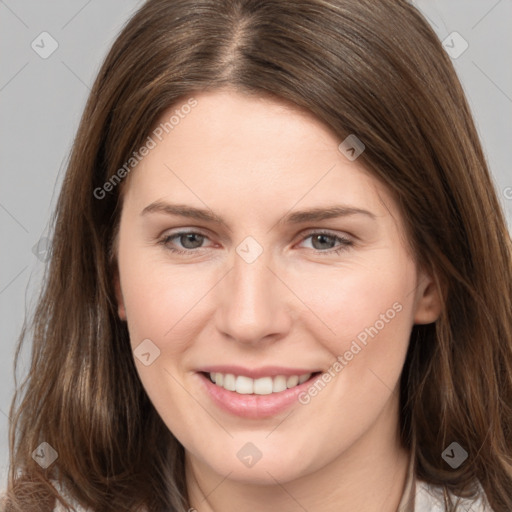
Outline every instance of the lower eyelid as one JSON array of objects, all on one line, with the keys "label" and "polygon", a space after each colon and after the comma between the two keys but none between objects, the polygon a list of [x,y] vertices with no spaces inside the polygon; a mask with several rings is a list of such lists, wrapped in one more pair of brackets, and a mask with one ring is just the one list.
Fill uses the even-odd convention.
[{"label": "lower eyelid", "polygon": [[[337,246],[324,250],[320,250],[312,248],[312,250],[318,253],[328,253],[338,251],[353,245],[353,241],[351,239],[341,236],[323,232],[312,232],[305,235],[298,241],[300,243],[314,236],[323,235],[333,239],[338,242]],[[184,232],[180,232],[164,236],[159,242],[163,245],[166,246],[173,240],[179,239],[180,236],[189,235],[191,234],[200,236],[205,240],[210,240],[208,236],[199,232],[188,231]],[[202,249],[206,249],[209,247],[200,247],[192,249],[183,248],[168,249],[172,251],[184,253],[192,253]]]},{"label": "lower eyelid", "polygon": [[337,235],[326,233],[319,232],[315,232],[307,235],[302,238],[301,241],[303,241],[312,237],[317,236],[325,236],[332,239],[337,242],[345,243],[349,243],[353,242],[349,239],[345,237]]}]

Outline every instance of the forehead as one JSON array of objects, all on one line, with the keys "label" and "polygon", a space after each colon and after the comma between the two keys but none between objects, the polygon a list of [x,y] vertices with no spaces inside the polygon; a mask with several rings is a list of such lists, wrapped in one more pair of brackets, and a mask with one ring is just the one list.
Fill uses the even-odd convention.
[{"label": "forehead", "polygon": [[310,112],[287,101],[265,96],[257,96],[230,90],[204,92],[194,95],[195,107],[187,108],[188,99],[184,98],[163,113],[155,125],[162,133],[162,137],[186,149],[195,148],[200,144],[201,149],[213,151],[219,154],[241,150],[247,154],[257,154],[259,158],[264,158],[270,151],[273,157],[289,152],[322,151],[335,149],[337,145],[337,137],[329,128]]},{"label": "forehead", "polygon": [[[290,208],[300,200],[300,207],[317,206],[323,202],[332,204],[345,202],[383,212],[393,207],[389,192],[357,160],[351,161],[338,149],[341,139],[324,123],[308,111],[283,100],[249,95],[233,91],[214,91],[193,94],[193,97],[185,97],[163,113],[157,122],[151,136],[155,142],[154,148],[141,161],[130,175],[134,195],[139,199],[140,204],[165,197],[175,200],[179,197],[193,202],[219,206],[219,199],[223,205],[246,206],[263,209]],[[191,98],[195,101],[193,108],[185,108]]]}]

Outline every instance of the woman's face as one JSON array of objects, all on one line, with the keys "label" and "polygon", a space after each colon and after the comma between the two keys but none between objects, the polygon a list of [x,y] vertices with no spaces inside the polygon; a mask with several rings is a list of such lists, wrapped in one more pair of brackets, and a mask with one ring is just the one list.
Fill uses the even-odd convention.
[{"label": "woman's face", "polygon": [[284,104],[224,90],[196,95],[193,108],[174,106],[160,120],[168,125],[152,133],[147,154],[130,174],[125,191],[118,242],[118,288],[119,316],[127,320],[135,361],[143,385],[161,418],[185,448],[193,467],[247,482],[284,482],[303,476],[343,458],[355,456],[354,450],[385,443],[396,435],[398,416],[398,384],[413,324],[434,322],[440,311],[430,277],[419,272],[406,246],[400,213],[384,186],[338,148],[342,141],[313,116]]}]

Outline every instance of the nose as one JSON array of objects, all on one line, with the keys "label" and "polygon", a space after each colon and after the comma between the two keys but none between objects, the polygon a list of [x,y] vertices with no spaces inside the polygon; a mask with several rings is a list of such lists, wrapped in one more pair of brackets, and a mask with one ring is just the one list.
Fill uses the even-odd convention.
[{"label": "nose", "polygon": [[289,332],[292,322],[291,314],[293,305],[293,295],[285,284],[286,280],[284,275],[275,268],[265,250],[255,261],[249,263],[237,254],[234,254],[233,268],[220,283],[220,293],[218,307],[216,313],[217,327],[223,335],[243,344],[260,346],[262,342],[269,343],[284,337]]}]

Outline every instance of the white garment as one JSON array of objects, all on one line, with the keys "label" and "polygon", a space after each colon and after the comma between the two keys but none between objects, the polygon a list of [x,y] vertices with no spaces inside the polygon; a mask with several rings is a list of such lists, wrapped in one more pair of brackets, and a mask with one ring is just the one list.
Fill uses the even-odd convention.
[{"label": "white garment", "polygon": [[[414,512],[445,512],[445,510],[442,488],[434,486],[422,481],[416,480],[415,493],[415,501]],[[477,500],[461,499],[461,497],[456,511],[465,512],[493,512],[486,499],[481,496]],[[457,499],[453,494],[450,494],[453,503],[456,503]]]},{"label": "white garment", "polygon": [[[417,479],[414,470],[414,458],[410,456],[406,482],[404,490],[397,512],[446,512],[444,501],[444,497],[443,488]],[[458,498],[448,491],[449,496],[453,504],[457,503],[457,512],[493,512],[487,501],[484,491],[479,484],[479,489],[482,493],[478,499],[474,500]]]},{"label": "white garment", "polygon": [[[441,487],[435,486],[419,480],[414,477],[414,473],[409,472],[405,490],[398,508],[396,512],[446,512],[443,496],[443,491]],[[485,498],[480,497],[478,500],[460,499],[456,512],[493,512]],[[85,509],[79,506],[72,500],[67,499],[75,508],[77,512],[95,512],[90,509]],[[53,512],[65,512],[65,509],[58,502]],[[61,491],[61,487],[54,480],[53,485]],[[451,495],[453,504],[457,499],[455,496]]]}]

